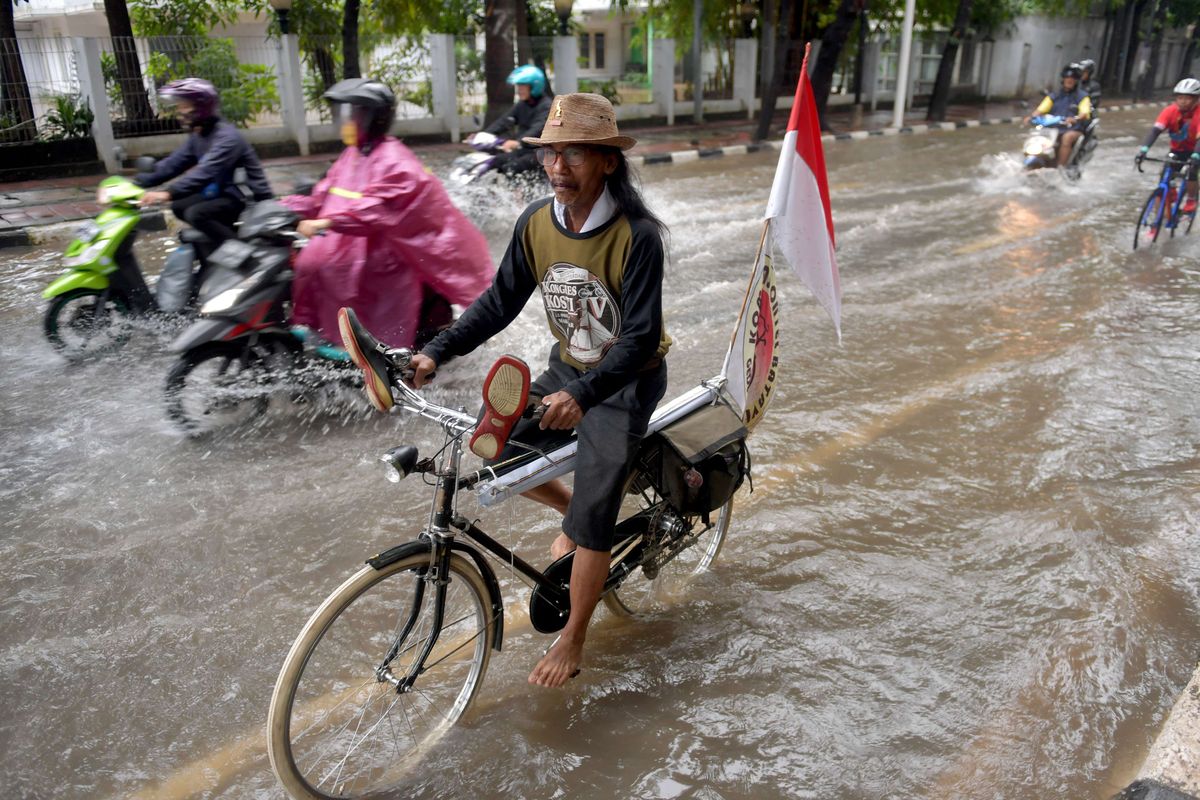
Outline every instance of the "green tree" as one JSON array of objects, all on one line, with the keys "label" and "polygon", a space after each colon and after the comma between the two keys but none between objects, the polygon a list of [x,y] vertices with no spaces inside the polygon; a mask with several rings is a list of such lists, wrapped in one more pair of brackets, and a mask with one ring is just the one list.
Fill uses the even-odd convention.
[{"label": "green tree", "polygon": [[124,113],[127,120],[148,120],[154,117],[143,81],[129,10],[124,0],[104,0],[105,13],[117,68],[117,77]]},{"label": "green tree", "polygon": [[22,141],[35,139],[37,134],[30,89],[21,56],[15,29],[14,12],[16,0],[0,0],[0,86],[5,90],[0,95],[0,141]]},{"label": "green tree", "polygon": [[516,0],[485,0],[485,49],[484,70],[486,85],[487,106],[484,123],[489,124],[503,115],[512,104],[513,93],[506,80],[514,65],[514,25],[516,13]]}]

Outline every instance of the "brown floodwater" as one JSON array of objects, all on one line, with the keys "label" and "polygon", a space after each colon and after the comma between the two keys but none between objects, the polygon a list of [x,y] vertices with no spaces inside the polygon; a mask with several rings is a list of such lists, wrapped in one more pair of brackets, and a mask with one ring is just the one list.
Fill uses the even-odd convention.
[{"label": "brown floodwater", "polygon": [[[843,342],[794,276],[780,272],[783,301],[781,382],[769,413],[753,437],[754,494],[743,493],[721,559],[664,613],[633,623],[596,612],[583,673],[561,692],[531,688],[525,678],[549,640],[528,628],[521,589],[506,578],[508,633],[472,712],[396,796],[507,798],[1106,798],[1130,781],[1200,652],[1200,262],[1200,232],[1132,253],[1133,220],[1154,179],[1131,170],[1131,156],[1151,112],[1109,113],[1100,150],[1079,184],[1017,168],[1021,132],[1006,126],[827,146],[844,295]],[[435,447],[439,434],[421,421],[374,416],[356,394],[331,391],[298,406],[284,396],[257,426],[201,441],[183,439],[164,416],[168,331],[140,330],[118,357],[69,368],[42,339],[40,290],[58,271],[54,247],[0,253],[0,443],[0,564],[0,787],[5,798],[281,798],[266,760],[264,725],[272,684],[292,639],[317,603],[370,555],[413,537],[426,519],[427,489],[420,481],[387,484],[374,457],[396,443]],[[664,309],[673,338],[670,397],[718,372],[758,237],[776,156],[768,153],[644,169],[646,196],[672,227]],[[473,408],[484,369],[502,351],[542,364],[548,339],[536,305],[490,346],[446,370],[434,396]],[[533,561],[543,561],[557,524],[551,514],[521,500],[478,513],[483,526]],[[499,256],[519,209],[505,197],[466,198]],[[156,264],[167,242],[159,235],[139,244],[139,253]]]}]

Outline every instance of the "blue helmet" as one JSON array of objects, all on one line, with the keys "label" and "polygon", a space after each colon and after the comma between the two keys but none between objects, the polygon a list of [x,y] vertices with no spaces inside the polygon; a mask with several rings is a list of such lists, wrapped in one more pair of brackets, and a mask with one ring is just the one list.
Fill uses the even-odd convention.
[{"label": "blue helmet", "polygon": [[532,97],[539,98],[545,93],[546,81],[544,74],[538,67],[531,65],[524,65],[514,69],[507,79],[508,84],[529,84]]}]

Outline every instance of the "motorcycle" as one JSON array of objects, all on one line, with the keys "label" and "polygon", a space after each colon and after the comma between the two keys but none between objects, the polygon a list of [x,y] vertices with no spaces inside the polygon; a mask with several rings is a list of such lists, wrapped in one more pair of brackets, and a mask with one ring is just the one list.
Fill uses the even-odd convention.
[{"label": "motorcycle", "polygon": [[[224,242],[210,257],[211,274],[200,289],[198,318],[175,339],[169,349],[178,356],[166,379],[165,398],[168,417],[191,437],[246,424],[266,413],[272,396],[286,389],[292,401],[304,402],[306,391],[335,382],[355,388],[361,387],[361,377],[342,348],[316,342],[308,330],[289,326],[294,259],[307,240],[295,230],[300,217],[279,202],[265,201],[248,208],[240,220],[239,239]],[[416,347],[421,347],[453,321],[452,307],[446,300],[426,289]]]},{"label": "motorcycle", "polygon": [[[494,176],[498,174],[497,165],[498,156],[504,152],[501,146],[506,140],[483,131],[473,134],[470,144],[474,151],[457,157],[451,164],[448,177],[451,183],[461,186],[466,186],[479,182],[489,175]],[[526,181],[532,184],[546,183],[544,171],[534,161],[532,167],[505,177],[514,181]]]},{"label": "motorcycle", "polygon": [[[200,232],[187,227],[179,233],[180,244],[169,256],[152,294],[133,251],[142,214],[138,203],[146,191],[124,176],[111,176],[101,181],[97,193],[97,202],[102,208],[98,215],[79,229],[64,252],[62,264],[68,270],[48,285],[41,296],[50,302],[43,319],[44,332],[51,345],[70,361],[77,361],[123,344],[130,334],[127,318],[157,313],[176,314],[188,308],[198,276],[207,269],[202,253],[213,244]],[[152,171],[155,160],[147,158],[138,160],[138,171]]]},{"label": "motorcycle", "polygon": [[[1026,137],[1023,148],[1024,160],[1024,167],[1027,171],[1057,166],[1057,151],[1060,138],[1066,128],[1066,118],[1056,115],[1039,115],[1032,118],[1031,123],[1033,128]],[[1077,180],[1081,175],[1083,165],[1090,161],[1098,144],[1099,119],[1092,119],[1074,144],[1069,158],[1063,171],[1070,180]]]}]

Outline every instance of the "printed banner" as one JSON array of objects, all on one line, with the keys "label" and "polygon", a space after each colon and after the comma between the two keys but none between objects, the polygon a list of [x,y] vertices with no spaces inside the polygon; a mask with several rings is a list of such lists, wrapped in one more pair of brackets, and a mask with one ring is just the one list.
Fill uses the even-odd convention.
[{"label": "printed banner", "polygon": [[757,260],[736,326],[723,370],[729,393],[738,405],[748,429],[752,429],[764,415],[773,393],[778,374],[778,356],[780,314],[775,279],[775,273],[768,248],[760,244]]}]

